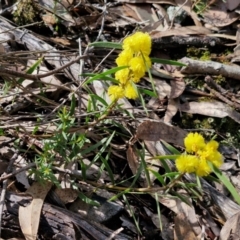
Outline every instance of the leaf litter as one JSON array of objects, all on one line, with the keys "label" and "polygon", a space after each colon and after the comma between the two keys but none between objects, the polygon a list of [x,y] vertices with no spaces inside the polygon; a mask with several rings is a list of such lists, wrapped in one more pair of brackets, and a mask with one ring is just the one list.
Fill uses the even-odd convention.
[{"label": "leaf litter", "polygon": [[[170,144],[182,152],[184,138],[189,131],[201,131],[208,139],[215,138],[221,143],[222,153],[225,157],[225,163],[235,167],[227,168],[227,173],[236,187],[239,185],[238,162],[239,134],[238,130],[239,118],[239,34],[238,30],[239,16],[239,1],[184,1],[180,0],[156,1],[147,0],[143,1],[83,1],[79,3],[72,1],[39,1],[37,5],[35,15],[27,15],[20,9],[28,9],[31,0],[4,5],[1,13],[0,26],[1,51],[0,60],[1,91],[0,100],[1,107],[0,132],[3,139],[0,144],[1,164],[3,168],[2,182],[7,180],[8,187],[3,187],[2,191],[8,191],[15,200],[11,202],[6,194],[6,205],[0,222],[2,238],[22,237],[28,239],[55,239],[62,234],[66,234],[63,227],[64,219],[58,223],[60,228],[56,229],[51,217],[51,209],[47,203],[57,207],[55,223],[65,214],[65,219],[73,227],[68,239],[225,239],[238,235],[238,214],[240,207],[233,201],[224,187],[218,192],[215,187],[203,179],[199,181],[187,175],[183,180],[186,185],[180,182],[166,191],[164,187],[165,179],[174,179],[174,165],[171,159],[152,159],[156,157],[172,154]],[[102,117],[102,113],[111,102],[106,93],[111,76],[100,75],[91,83],[83,84],[88,79],[78,75],[85,73],[101,73],[116,66],[115,62],[119,49],[113,51],[106,47],[88,49],[88,45],[95,41],[118,43],[138,28],[148,32],[154,42],[151,57],[158,58],[160,54],[166,59],[186,63],[185,67],[170,65],[166,62],[153,64],[152,79],[146,76],[140,84],[140,92],[144,98],[135,101],[122,99],[106,118]],[[209,50],[210,54],[205,60],[189,55],[189,47],[203,55]],[[10,173],[7,168],[14,151],[19,153]],[[19,235],[8,229],[9,216],[15,217],[14,226]],[[21,202],[21,194],[26,195],[30,193],[32,197],[27,206]],[[20,206],[13,216],[9,209],[14,201]],[[48,230],[44,232],[42,212],[49,222]],[[30,77],[21,73],[35,74],[36,80]],[[206,80],[206,76],[211,76],[214,85]],[[47,179],[51,184],[41,183],[40,179]],[[87,56],[77,60],[78,54]],[[55,70],[44,77],[37,77]],[[32,162],[35,167],[27,168]],[[79,216],[85,220],[79,223]],[[228,154],[229,148],[233,154]],[[96,224],[102,224],[100,228]],[[63,67],[70,62],[69,66]]]}]

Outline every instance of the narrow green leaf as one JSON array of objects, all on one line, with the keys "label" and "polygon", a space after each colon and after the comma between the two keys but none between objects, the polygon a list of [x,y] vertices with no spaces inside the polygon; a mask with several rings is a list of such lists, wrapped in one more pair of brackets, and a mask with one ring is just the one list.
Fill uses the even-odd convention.
[{"label": "narrow green leaf", "polygon": [[114,73],[122,69],[128,68],[128,66],[122,66],[114,68],[113,68],[102,73],[98,74],[97,74],[91,78],[85,81],[83,85],[86,85],[94,81],[95,80],[101,79],[107,75],[113,74]]},{"label": "narrow green leaf", "polygon": [[208,163],[212,170],[225,186],[229,191],[237,203],[240,204],[240,196],[233,185],[232,184],[224,174],[215,166],[210,162],[208,160]]},{"label": "narrow green leaf", "polygon": [[163,140],[160,141],[163,143],[164,147],[166,147],[168,151],[172,154],[179,155],[182,153],[179,151],[171,145],[166,142]]},{"label": "narrow green leaf", "polygon": [[139,88],[139,92],[142,94],[145,94],[152,97],[157,97],[157,96],[153,91],[146,89]]},{"label": "narrow green leaf", "polygon": [[178,197],[178,198],[187,204],[187,205],[192,206],[192,205],[188,198],[185,196],[177,192],[172,190],[172,192],[171,193]]},{"label": "narrow green leaf", "polygon": [[133,219],[135,223],[135,225],[140,235],[142,235],[142,232],[141,232],[139,224],[135,216],[133,209],[130,205],[128,201],[126,196],[124,195],[123,194],[123,198],[128,207],[128,209],[130,212]]},{"label": "narrow green leaf", "polygon": [[[32,74],[41,63],[43,59],[43,57],[42,57],[34,63],[26,72],[28,74]],[[24,78],[19,78],[17,81],[18,84],[20,84],[26,79]]]},{"label": "narrow green leaf", "polygon": [[180,62],[171,60],[162,59],[158,58],[151,58],[152,62],[161,63],[162,64],[166,64],[180,66],[185,66],[187,65]]},{"label": "narrow green leaf", "polygon": [[110,198],[109,201],[111,201],[115,200],[123,195],[128,193],[131,192],[131,188],[134,186],[135,186],[136,183],[139,178],[140,174],[141,175],[143,167],[143,164],[141,160],[141,163],[137,171],[136,175],[135,175],[133,180],[130,186],[125,190]]},{"label": "narrow green leaf", "polygon": [[115,184],[114,176],[111,168],[108,163],[109,158],[110,154],[110,148],[109,151],[106,157],[105,158],[101,156],[100,157],[100,158],[102,162],[102,166],[99,168],[103,170],[105,168],[107,171],[109,175],[109,177],[113,185]]},{"label": "narrow green leaf", "polygon": [[109,136],[111,137],[105,138],[105,142],[104,140],[102,148],[98,151],[96,155],[92,161],[92,163],[96,162],[98,159],[103,153],[110,144],[116,132],[115,131]]},{"label": "narrow green leaf", "polygon": [[163,167],[167,173],[168,173],[172,172],[167,163],[164,158],[163,160],[162,158],[161,162],[163,166]]},{"label": "narrow green leaf", "polygon": [[75,111],[76,105],[76,100],[75,95],[73,92],[72,96],[70,110],[69,115],[72,116],[73,116]]},{"label": "narrow green leaf", "polygon": [[180,156],[178,155],[165,155],[161,156],[156,156],[151,159],[165,160],[168,159],[174,160],[178,157]]},{"label": "narrow green leaf", "polygon": [[87,178],[86,172],[87,168],[86,164],[80,159],[79,163],[80,162],[81,169],[83,180],[86,180]]},{"label": "narrow green leaf", "polygon": [[89,47],[95,47],[104,48],[119,49],[121,50],[122,49],[122,45],[121,43],[107,42],[94,42],[92,43],[91,44],[90,42]]},{"label": "narrow green leaf", "polygon": [[99,202],[93,200],[89,198],[81,192],[80,191],[78,195],[81,200],[86,203],[93,206],[100,207],[100,206]]},{"label": "narrow green leaf", "polygon": [[105,106],[108,106],[109,105],[104,99],[99,96],[95,94],[90,94],[91,98],[93,99],[94,97],[94,99],[99,101],[100,102]]},{"label": "narrow green leaf", "polygon": [[148,186],[149,187],[151,187],[152,183],[150,177],[149,170],[148,172],[147,164],[145,160],[145,149],[143,144],[142,147],[142,151],[137,150],[138,154],[141,159],[141,164],[143,168],[145,173]]},{"label": "narrow green leaf", "polygon": [[148,169],[149,171],[153,173],[153,174],[164,187],[166,185],[162,176],[157,172],[149,168]]},{"label": "narrow green leaf", "polygon": [[[114,78],[107,76],[103,76],[102,75],[101,80],[106,81],[110,81],[114,83],[118,83],[118,81]],[[97,74],[89,73],[84,73],[82,74],[81,75],[81,76],[86,77],[93,77]]]}]

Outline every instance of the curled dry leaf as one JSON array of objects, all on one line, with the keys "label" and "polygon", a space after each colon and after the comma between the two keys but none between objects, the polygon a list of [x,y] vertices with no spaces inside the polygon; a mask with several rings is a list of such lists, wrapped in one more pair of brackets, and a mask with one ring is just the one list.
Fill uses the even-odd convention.
[{"label": "curled dry leaf", "polygon": [[[173,211],[180,219],[184,218],[186,222],[185,223],[189,225],[189,229],[185,229],[186,230],[192,233],[194,233],[194,235],[198,235],[201,233],[201,229],[198,223],[198,218],[193,205],[191,204],[188,205],[188,204],[184,202],[180,199],[175,199],[165,196],[167,197],[163,197],[159,198],[159,202],[165,206]],[[188,199],[188,202],[191,203],[191,199],[187,194],[187,193],[182,190],[180,190],[179,193],[187,199]],[[177,227],[181,228],[183,227],[183,229],[181,229],[181,232],[184,231],[184,227],[185,226],[179,226]],[[187,239],[191,239],[189,238],[183,238],[184,240]],[[180,238],[175,238],[178,239],[182,239]],[[196,238],[192,238],[191,240],[194,239]]]},{"label": "curled dry leaf", "polygon": [[159,122],[151,121],[145,121],[139,125],[137,129],[136,137],[139,139],[150,141],[157,141],[161,139],[167,142],[175,144],[179,146],[184,146],[183,141],[187,134],[187,131],[185,131],[175,126],[172,126],[160,121]]},{"label": "curled dry leaf", "polygon": [[175,224],[174,231],[174,240],[196,240],[198,239],[194,233],[192,227],[186,218],[186,216],[182,213],[181,213],[176,216],[175,215],[174,222],[174,226]]},{"label": "curled dry leaf", "polygon": [[126,16],[134,18],[135,20],[139,22],[143,22],[147,21],[149,23],[153,23],[157,21],[156,16],[155,18],[150,4],[132,5],[134,4],[126,4],[122,6],[124,7],[123,8]]},{"label": "curled dry leaf", "polygon": [[130,145],[127,150],[127,158],[128,164],[133,174],[136,174],[138,169],[139,165],[138,157],[133,147]]},{"label": "curled dry leaf", "polygon": [[19,207],[19,221],[21,229],[26,239],[27,240],[33,240],[37,239],[37,235],[40,219],[40,217],[44,200],[48,192],[51,188],[52,187],[52,183],[48,182],[45,183],[45,185],[36,182],[25,192],[28,194],[32,196],[33,200],[32,200],[31,204],[25,207]]},{"label": "curled dry leaf", "polygon": [[164,37],[175,36],[180,36],[197,35],[206,35],[211,34],[211,31],[208,29],[204,27],[198,26],[188,26],[186,27],[181,27],[174,29],[168,29],[170,30],[159,32],[161,31],[154,31],[150,33],[150,37],[151,36],[153,40],[156,39]]},{"label": "curled dry leaf", "polygon": [[231,118],[235,121],[239,123],[240,123],[240,114],[236,111],[230,107],[228,105],[218,101],[212,101],[210,102],[188,102],[180,105],[179,107],[181,112],[186,112],[194,114],[200,114],[208,116],[222,118],[227,117],[227,116]]},{"label": "curled dry leaf", "polygon": [[[240,221],[240,212],[238,212],[235,214],[226,221],[222,229],[221,228],[220,236],[219,240],[232,239],[239,239],[240,233],[240,227],[239,229]],[[239,236],[236,238],[234,237]]]},{"label": "curled dry leaf", "polygon": [[225,1],[219,0],[213,5],[211,5],[211,7],[203,14],[204,18],[204,21],[213,26],[218,27],[222,27],[227,26],[231,24],[236,21],[239,17],[239,15],[235,12],[229,12],[227,8],[228,8],[227,3],[229,1]]},{"label": "curled dry leaf", "polygon": [[179,103],[178,99],[169,99],[166,112],[164,118],[164,122],[166,123],[170,123],[173,117],[178,111],[178,101]]},{"label": "curled dry leaf", "polygon": [[180,96],[183,92],[185,89],[186,85],[184,81],[183,80],[179,81],[173,80],[175,81],[171,81],[171,92],[169,98],[176,98]]},{"label": "curled dry leaf", "polygon": [[64,204],[65,204],[75,201],[78,196],[78,191],[71,188],[57,188],[56,187],[55,192]]}]

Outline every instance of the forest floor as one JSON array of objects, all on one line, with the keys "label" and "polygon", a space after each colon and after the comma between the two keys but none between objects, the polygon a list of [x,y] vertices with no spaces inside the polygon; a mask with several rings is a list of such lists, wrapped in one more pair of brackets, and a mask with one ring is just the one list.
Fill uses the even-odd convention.
[{"label": "forest floor", "polygon": [[[116,1],[98,0],[94,1],[56,0],[7,1],[1,6],[0,23],[0,177],[1,184],[0,219],[0,239],[110,239],[161,239],[166,240],[223,239],[240,239],[239,221],[240,201],[239,147],[240,137],[240,71],[238,51],[240,41],[239,26],[240,2],[235,0],[216,0],[212,1],[196,0],[126,0]],[[122,87],[114,74],[124,68],[115,61],[122,50],[122,42],[136,32],[147,33],[151,40],[151,65],[140,81],[129,80],[137,93],[136,99],[125,92],[123,98],[115,99],[108,95],[112,85]],[[223,159],[223,165],[217,166],[208,164],[207,174],[200,174],[201,165],[186,174],[174,162],[189,151],[185,140],[189,133],[196,133],[207,143],[216,143],[215,153]],[[147,48],[147,44],[140,44],[140,48]],[[139,45],[136,40],[132,47]]]}]

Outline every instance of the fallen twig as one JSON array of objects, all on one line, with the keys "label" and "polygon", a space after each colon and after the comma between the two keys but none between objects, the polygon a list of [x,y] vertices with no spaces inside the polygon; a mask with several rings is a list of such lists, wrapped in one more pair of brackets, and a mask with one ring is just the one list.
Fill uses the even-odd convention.
[{"label": "fallen twig", "polygon": [[223,64],[218,62],[210,61],[202,61],[190,59],[190,58],[185,57],[180,60],[180,62],[187,64],[187,66],[181,69],[181,73],[196,74],[204,74],[217,75],[221,75],[224,77],[232,78],[238,80],[240,80],[240,67],[235,65],[234,66]]}]

